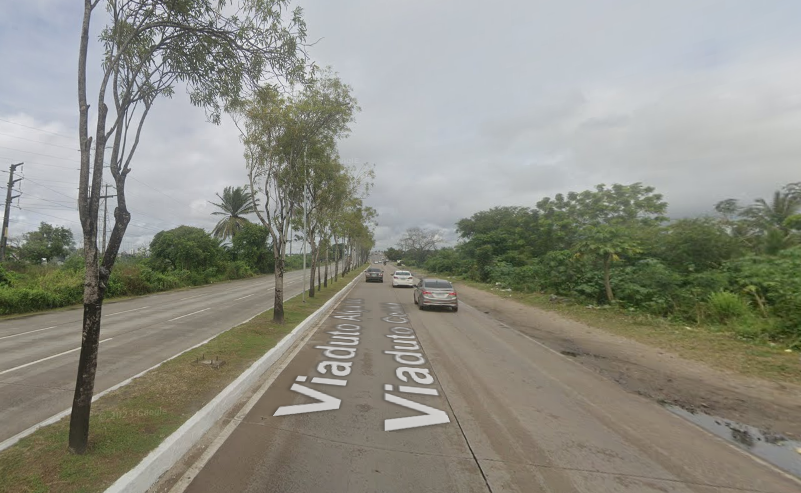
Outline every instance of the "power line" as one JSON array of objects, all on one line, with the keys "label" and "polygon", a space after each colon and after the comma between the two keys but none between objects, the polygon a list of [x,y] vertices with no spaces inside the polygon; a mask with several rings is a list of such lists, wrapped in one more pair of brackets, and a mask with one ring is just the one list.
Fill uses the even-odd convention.
[{"label": "power line", "polygon": [[170,195],[165,193],[146,183],[138,179],[133,176],[129,175],[129,179],[130,178],[153,190],[166,196],[180,205],[184,206],[186,204],[184,204],[180,202]]},{"label": "power line", "polygon": [[2,135],[14,138],[25,141],[36,143],[42,145],[47,145],[67,149],[78,152],[80,152],[80,150],[73,147],[69,147],[61,145],[43,142],[35,140],[4,133],[0,132],[0,135]]},{"label": "power line", "polygon": [[53,158],[72,162],[76,163],[80,163],[80,161],[73,159],[66,158],[45,154],[29,151],[22,150],[5,146],[0,146],[0,148],[6,149],[14,151],[21,152]]},{"label": "power line", "polygon": [[53,132],[38,128],[7,120],[0,118],[0,121],[11,124],[19,126],[49,134],[54,135],[65,138],[74,139],[74,136],[67,136]]}]

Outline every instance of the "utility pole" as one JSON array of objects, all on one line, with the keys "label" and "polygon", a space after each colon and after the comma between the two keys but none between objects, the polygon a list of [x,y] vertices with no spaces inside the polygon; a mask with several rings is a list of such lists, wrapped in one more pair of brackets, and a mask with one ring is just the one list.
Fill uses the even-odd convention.
[{"label": "utility pole", "polygon": [[100,197],[100,198],[104,200],[104,205],[103,228],[103,236],[102,243],[101,258],[105,255],[106,242],[106,234],[107,212],[107,199],[110,198],[116,197],[116,195],[108,195],[108,189],[109,185],[105,184],[105,189],[106,194]]},{"label": "utility pole", "polygon": [[8,237],[8,229],[10,214],[11,203],[13,199],[19,197],[20,195],[11,196],[14,183],[21,181],[23,179],[14,179],[14,173],[17,167],[22,166],[23,163],[10,164],[9,178],[4,212],[4,216],[2,228],[0,232],[0,261],[4,261],[5,257]]},{"label": "utility pole", "polygon": [[305,302],[306,278],[306,245],[307,227],[306,220],[307,222],[306,195],[306,179],[307,175],[306,158],[306,145],[304,148],[304,172],[303,195],[304,221],[303,244],[303,291],[302,302],[306,303]]}]

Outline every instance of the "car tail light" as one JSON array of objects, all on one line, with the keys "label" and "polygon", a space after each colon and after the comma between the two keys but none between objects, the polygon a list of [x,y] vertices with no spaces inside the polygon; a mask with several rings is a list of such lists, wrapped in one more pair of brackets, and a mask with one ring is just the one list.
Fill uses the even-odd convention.
[{"label": "car tail light", "polygon": [[428,291],[423,291],[422,294],[425,295],[429,295],[433,294],[432,292]]},{"label": "car tail light", "polygon": [[458,295],[454,292],[452,292],[448,294],[450,295],[448,296],[456,296]]}]

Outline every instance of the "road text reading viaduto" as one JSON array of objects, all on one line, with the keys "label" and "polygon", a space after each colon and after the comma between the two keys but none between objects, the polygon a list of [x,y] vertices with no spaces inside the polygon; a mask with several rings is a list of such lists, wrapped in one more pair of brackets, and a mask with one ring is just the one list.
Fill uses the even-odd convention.
[{"label": "road text reading viaduto", "polygon": [[[364,299],[346,299],[338,310],[334,312],[333,318],[343,322],[336,325],[336,330],[326,332],[331,335],[328,345],[314,347],[323,351],[324,360],[317,365],[316,370],[320,375],[331,375],[337,377],[347,377],[351,374],[353,361],[357,353],[357,347],[360,342],[361,330],[361,317],[364,310]],[[296,377],[295,382],[289,390],[299,393],[317,400],[317,403],[301,404],[279,407],[273,416],[280,416],[340,409],[341,399],[300,384],[307,382],[308,376],[301,375]],[[311,378],[310,383],[338,387],[343,387],[347,385],[347,380],[342,378],[315,377]]]},{"label": "road text reading viaduto", "polygon": [[[389,314],[381,319],[392,326],[386,336],[392,341],[392,350],[385,350],[383,354],[392,355],[398,366],[395,371],[396,378],[404,383],[409,383],[410,378],[415,384],[430,386],[435,382],[423,353],[414,331],[409,325],[409,319],[399,303],[386,302],[381,305]],[[421,415],[384,420],[384,431],[393,431],[449,423],[450,419],[446,412],[395,394],[389,392],[412,394],[420,396],[440,396],[435,387],[426,387],[406,385],[397,385],[397,391],[393,384],[384,384],[384,399],[388,402],[423,413]]]}]

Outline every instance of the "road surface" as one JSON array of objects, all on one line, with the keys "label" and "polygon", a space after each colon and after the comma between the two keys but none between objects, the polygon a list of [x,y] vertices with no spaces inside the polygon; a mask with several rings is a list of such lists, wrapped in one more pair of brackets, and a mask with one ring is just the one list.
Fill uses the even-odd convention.
[{"label": "road surface", "polygon": [[269,381],[207,451],[172,485],[172,493],[263,492],[301,493],[486,492],[556,493],[647,492],[801,492],[801,484],[677,417],[652,402],[621,390],[617,385],[463,303],[458,313],[446,311],[419,311],[412,301],[412,289],[362,281]]},{"label": "road surface", "polygon": [[[274,276],[256,278],[216,284],[188,290],[160,293],[117,302],[104,304],[95,392],[99,393],[199,343],[272,307],[274,294]],[[72,403],[81,339],[82,309],[72,309],[15,319],[0,321],[0,438],[1,442],[70,407]],[[301,293],[302,270],[285,274],[284,284],[286,297]]]}]

